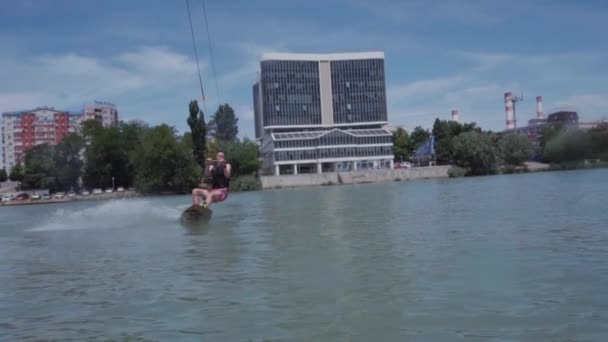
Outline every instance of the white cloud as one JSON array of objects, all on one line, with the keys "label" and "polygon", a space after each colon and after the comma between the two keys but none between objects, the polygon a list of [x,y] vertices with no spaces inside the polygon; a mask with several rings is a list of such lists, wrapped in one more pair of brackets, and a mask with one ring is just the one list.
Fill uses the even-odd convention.
[{"label": "white cloud", "polygon": [[254,114],[253,107],[249,105],[238,105],[235,109],[235,114],[241,119],[253,120],[254,118]]},{"label": "white cloud", "polygon": [[608,93],[605,94],[584,94],[571,96],[556,102],[556,106],[559,108],[571,108],[577,110],[583,121],[586,121],[585,117],[596,119],[608,119]]},{"label": "white cloud", "polygon": [[[0,111],[9,111],[44,105],[59,107],[70,107],[94,99],[106,99],[110,101],[133,94],[140,97],[144,93],[150,96],[161,94],[173,94],[178,90],[188,87],[193,88],[196,84],[196,63],[186,56],[163,47],[143,47],[105,58],[85,56],[73,53],[26,58],[0,59],[0,79],[12,81],[0,83]],[[206,68],[206,62],[201,66]]]},{"label": "white cloud", "polygon": [[[545,108],[548,113],[553,106],[574,106],[579,109],[582,120],[595,120],[608,114],[608,100],[606,84],[594,70],[596,65],[603,59],[602,55],[586,53],[572,53],[548,55],[521,55],[504,53],[470,52],[454,52],[450,54],[472,62],[472,66],[454,74],[439,78],[417,80],[409,83],[390,85],[388,91],[389,121],[410,128],[419,124],[430,126],[435,118],[449,119],[451,109],[460,110],[462,120],[469,122],[474,121],[486,129],[501,130],[504,126],[503,94],[507,91],[526,94],[526,101],[518,103],[517,110],[518,121],[525,122],[535,114],[535,95],[543,95],[545,99]],[[586,94],[571,97],[572,92]]]},{"label": "white cloud", "polygon": [[[149,72],[157,74],[171,73],[182,74],[188,74],[196,70],[196,62],[191,60],[187,56],[173,52],[165,47],[143,47],[131,52],[124,53],[113,59],[132,70],[137,70],[143,72]],[[207,68],[207,61],[202,61],[201,68]]]},{"label": "white cloud", "polygon": [[389,86],[387,90],[387,94],[389,101],[400,101],[409,98],[416,98],[422,96],[426,96],[441,93],[447,90],[462,84],[465,80],[464,76],[456,75],[456,76],[444,78],[424,80],[415,81],[407,84],[399,85]]}]

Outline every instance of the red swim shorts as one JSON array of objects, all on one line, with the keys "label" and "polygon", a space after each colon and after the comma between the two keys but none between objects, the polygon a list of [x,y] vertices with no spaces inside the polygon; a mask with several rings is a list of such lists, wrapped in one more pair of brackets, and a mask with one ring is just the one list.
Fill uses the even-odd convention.
[{"label": "red swim shorts", "polygon": [[212,189],[211,192],[213,196],[213,201],[216,202],[221,202],[225,200],[227,198],[228,194],[228,189],[226,188],[220,188],[216,189]]}]

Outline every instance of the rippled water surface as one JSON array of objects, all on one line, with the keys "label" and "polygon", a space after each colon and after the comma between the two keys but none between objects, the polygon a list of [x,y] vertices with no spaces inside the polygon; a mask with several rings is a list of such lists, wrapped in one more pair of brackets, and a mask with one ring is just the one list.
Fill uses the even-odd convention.
[{"label": "rippled water surface", "polygon": [[0,340],[69,339],[235,341],[288,340],[313,341],[341,340],[378,341],[596,340],[608,340],[608,170],[595,170],[447,180],[325,187],[231,194],[227,202],[215,206],[214,218],[205,228],[186,229],[177,220],[190,199],[185,196],[0,208]]}]

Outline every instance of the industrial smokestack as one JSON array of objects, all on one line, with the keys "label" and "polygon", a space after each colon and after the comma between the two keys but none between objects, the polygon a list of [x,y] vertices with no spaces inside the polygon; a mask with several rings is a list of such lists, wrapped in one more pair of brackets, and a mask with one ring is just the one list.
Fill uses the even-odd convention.
[{"label": "industrial smokestack", "polygon": [[514,129],[515,127],[515,119],[514,104],[514,100],[513,96],[511,92],[508,92],[504,93],[505,108],[506,118],[506,129]]},{"label": "industrial smokestack", "polygon": [[452,110],[451,114],[452,116],[452,121],[457,122],[459,122],[459,111],[457,110]]},{"label": "industrial smokestack", "polygon": [[537,106],[536,115],[537,113],[537,119],[543,119],[544,117],[543,104],[543,100],[542,96],[537,96],[536,100]]}]

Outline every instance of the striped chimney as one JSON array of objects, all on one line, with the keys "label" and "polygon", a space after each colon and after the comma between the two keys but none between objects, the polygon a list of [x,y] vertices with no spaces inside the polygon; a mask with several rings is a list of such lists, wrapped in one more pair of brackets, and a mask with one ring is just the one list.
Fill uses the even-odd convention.
[{"label": "striped chimney", "polygon": [[452,121],[457,122],[459,122],[459,111],[457,110],[452,110],[451,114],[452,116]]},{"label": "striped chimney", "polygon": [[543,119],[544,117],[543,104],[543,100],[542,96],[537,96],[536,98],[537,110],[536,108],[537,119]]},{"label": "striped chimney", "polygon": [[506,129],[514,129],[515,127],[515,119],[514,104],[514,100],[511,92],[507,92],[505,93],[504,94],[505,108],[506,118]]}]

